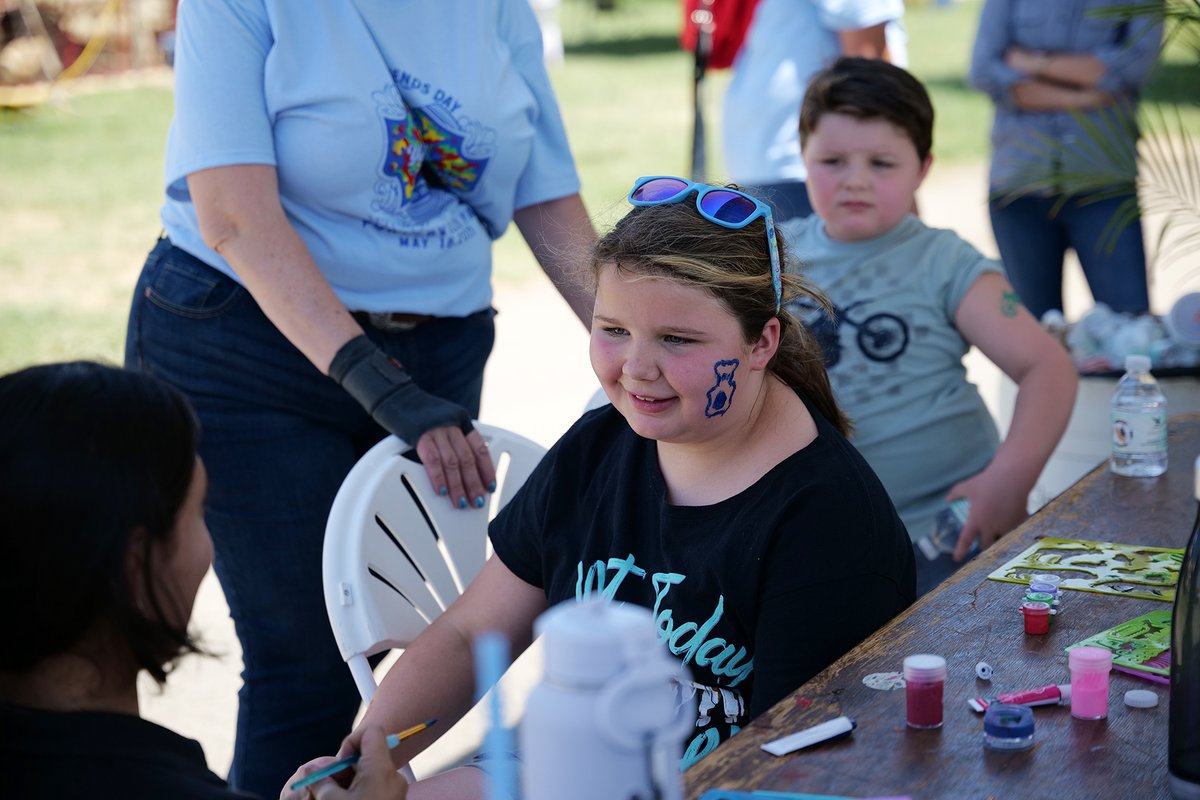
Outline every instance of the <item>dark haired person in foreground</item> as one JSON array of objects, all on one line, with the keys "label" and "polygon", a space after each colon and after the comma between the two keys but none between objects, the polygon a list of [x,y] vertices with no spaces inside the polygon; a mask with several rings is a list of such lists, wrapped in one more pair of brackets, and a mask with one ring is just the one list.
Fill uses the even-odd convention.
[{"label": "dark haired person in foreground", "polygon": [[[46,800],[86,797],[142,800],[233,800],[255,796],[232,790],[208,769],[199,744],[139,717],[136,677],[144,670],[161,686],[177,658],[200,650],[187,628],[197,590],[211,562],[212,547],[203,514],[207,478],[196,452],[198,424],[184,395],[154,377],[93,363],[77,362],[32,367],[0,377],[0,526],[0,605],[6,613],[5,644],[0,653],[0,797]],[[404,800],[407,785],[393,770],[382,732],[373,729],[365,739],[354,785],[347,792],[328,779],[311,787],[314,798]]]}]

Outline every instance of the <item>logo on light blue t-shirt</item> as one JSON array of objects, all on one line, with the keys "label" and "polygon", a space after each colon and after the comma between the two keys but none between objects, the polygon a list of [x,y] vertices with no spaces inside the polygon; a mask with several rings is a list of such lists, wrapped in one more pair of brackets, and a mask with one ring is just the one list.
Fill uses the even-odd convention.
[{"label": "logo on light blue t-shirt", "polygon": [[[418,121],[418,131],[425,148],[425,160],[422,168],[430,179],[448,189],[461,193],[467,193],[474,189],[482,176],[490,159],[486,157],[469,158],[464,154],[466,137],[460,133],[450,129],[420,108],[412,108],[412,114]],[[432,109],[436,114],[436,106]]]},{"label": "logo on light blue t-shirt", "polygon": [[495,131],[465,118],[456,118],[452,112],[436,103],[421,107],[409,106],[395,85],[390,85],[373,95],[379,116],[386,129],[386,151],[381,170],[384,178],[376,188],[377,209],[396,216],[410,216],[418,220],[427,219],[446,205],[447,198],[438,198],[439,193],[430,189],[441,189],[462,196],[472,192],[483,177],[494,151]]},{"label": "logo on light blue t-shirt", "polygon": [[388,135],[387,154],[384,166],[384,174],[399,181],[401,203],[406,204],[412,201],[417,190],[417,180],[423,160],[423,144],[413,117],[407,114],[403,120],[384,117]]}]

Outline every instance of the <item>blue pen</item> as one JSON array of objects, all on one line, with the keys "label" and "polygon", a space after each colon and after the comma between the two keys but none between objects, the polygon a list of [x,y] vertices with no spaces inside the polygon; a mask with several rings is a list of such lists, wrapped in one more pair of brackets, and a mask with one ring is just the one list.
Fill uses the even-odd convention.
[{"label": "blue pen", "polygon": [[[315,772],[292,784],[290,788],[294,790],[303,788],[324,778],[346,769],[361,760],[361,753],[356,753],[339,760]],[[432,719],[423,723],[416,725],[398,733],[389,735],[387,739],[387,745],[389,749],[395,748],[401,741],[435,724],[437,720]]]},{"label": "blue pen", "polygon": [[518,778],[512,731],[503,724],[501,692],[498,682],[509,665],[509,642],[500,633],[488,632],[477,637],[473,647],[477,694],[481,695],[491,688],[491,698],[488,709],[489,725],[484,739],[483,756],[488,759],[484,797],[488,800],[516,797],[518,792]]}]

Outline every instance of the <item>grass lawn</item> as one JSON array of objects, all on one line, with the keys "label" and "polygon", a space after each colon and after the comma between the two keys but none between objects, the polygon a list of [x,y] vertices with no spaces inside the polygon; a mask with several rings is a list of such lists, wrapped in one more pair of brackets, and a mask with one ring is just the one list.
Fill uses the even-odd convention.
[{"label": "grass lawn", "polygon": [[143,88],[70,97],[60,105],[48,105],[31,112],[9,113],[0,118],[0,372],[28,363],[82,357],[120,361],[129,295],[143,258],[157,235],[163,141],[171,110],[171,93],[165,89]]},{"label": "grass lawn", "polygon": [[[157,236],[163,144],[172,106],[170,89],[152,86],[91,93],[70,93],[46,105],[21,112],[0,111],[0,372],[35,362],[81,357],[120,361],[129,293],[145,254]],[[620,0],[616,12],[596,11],[593,0],[565,0],[561,14],[567,51],[566,63],[551,70],[584,185],[584,200],[602,228],[624,211],[624,195],[635,176],[652,173],[689,173],[692,114],[691,58],[675,42],[681,14],[678,0]],[[980,2],[965,0],[949,7],[911,2],[907,19],[911,70],[928,84],[937,112],[934,152],[943,164],[986,159],[990,103],[966,86],[966,70]],[[1182,47],[1172,51],[1147,95],[1153,102],[1190,102],[1187,119],[1192,130],[1200,129],[1191,54]],[[517,284],[537,274],[537,267],[513,228],[496,246],[496,280]],[[707,124],[710,177],[721,178],[719,131],[720,100],[729,74],[717,71],[706,81],[704,111]]]}]

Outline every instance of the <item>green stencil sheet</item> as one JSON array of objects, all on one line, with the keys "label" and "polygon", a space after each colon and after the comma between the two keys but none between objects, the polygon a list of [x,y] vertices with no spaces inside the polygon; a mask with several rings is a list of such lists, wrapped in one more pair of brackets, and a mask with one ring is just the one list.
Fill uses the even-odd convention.
[{"label": "green stencil sheet", "polygon": [[1031,574],[1050,573],[1062,577],[1060,588],[1173,602],[1175,587],[1183,556],[1183,550],[1071,539],[1043,538],[988,576],[993,580],[1027,584]]},{"label": "green stencil sheet", "polygon": [[1089,637],[1067,648],[1068,652],[1078,646],[1097,646],[1110,650],[1113,654],[1113,664],[1136,670],[1169,676],[1169,661],[1158,658],[1171,647],[1171,623],[1172,611],[1161,610],[1148,613]]}]

